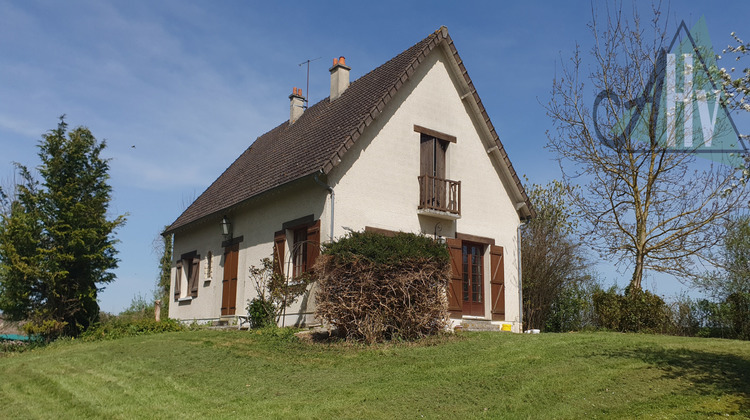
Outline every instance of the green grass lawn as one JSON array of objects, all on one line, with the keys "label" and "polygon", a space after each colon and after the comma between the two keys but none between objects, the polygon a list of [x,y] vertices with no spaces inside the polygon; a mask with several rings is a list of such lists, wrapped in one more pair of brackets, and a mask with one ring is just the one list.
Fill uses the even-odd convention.
[{"label": "green grass lawn", "polygon": [[587,418],[657,418],[750,417],[750,342],[616,333],[587,333],[520,335],[505,333],[465,333],[453,338],[435,339],[415,345],[402,344],[367,347],[342,343],[326,344],[303,343],[283,332],[203,331],[153,335],[98,342],[67,341],[32,351],[0,356],[0,418],[325,418]]}]

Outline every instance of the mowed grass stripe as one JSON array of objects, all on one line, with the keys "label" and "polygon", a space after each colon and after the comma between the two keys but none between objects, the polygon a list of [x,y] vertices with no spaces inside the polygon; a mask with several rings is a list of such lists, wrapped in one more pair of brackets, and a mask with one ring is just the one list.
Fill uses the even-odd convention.
[{"label": "mowed grass stripe", "polygon": [[0,403],[5,418],[327,418],[589,418],[700,418],[717,415],[741,418],[750,416],[750,343],[741,341],[607,333],[519,335],[491,333],[471,333],[414,344],[397,344],[369,347],[347,344],[302,343],[285,332],[196,331],[155,335],[92,343],[64,342],[33,351],[0,358]]}]

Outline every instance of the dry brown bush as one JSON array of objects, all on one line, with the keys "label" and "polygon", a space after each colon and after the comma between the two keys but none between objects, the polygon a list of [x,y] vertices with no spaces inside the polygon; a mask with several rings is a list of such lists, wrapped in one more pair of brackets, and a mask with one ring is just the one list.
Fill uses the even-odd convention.
[{"label": "dry brown bush", "polygon": [[318,276],[316,299],[316,316],[336,328],[349,339],[360,340],[370,343],[393,339],[413,340],[443,331],[448,322],[447,301],[445,292],[450,276],[450,265],[430,259],[410,259],[391,264],[376,263],[366,258],[355,257],[344,260],[332,255],[320,255],[315,270]]}]

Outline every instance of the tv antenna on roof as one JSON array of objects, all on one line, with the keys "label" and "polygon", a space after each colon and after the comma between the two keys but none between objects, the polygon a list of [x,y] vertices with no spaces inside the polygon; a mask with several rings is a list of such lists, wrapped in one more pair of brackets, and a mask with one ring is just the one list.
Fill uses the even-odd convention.
[{"label": "tv antenna on roof", "polygon": [[321,59],[323,57],[319,57],[314,59],[309,59],[299,64],[298,66],[301,66],[305,64],[307,65],[307,75],[306,88],[304,101],[305,103],[304,108],[306,109],[308,108],[309,88],[309,75],[310,63],[317,60]]}]

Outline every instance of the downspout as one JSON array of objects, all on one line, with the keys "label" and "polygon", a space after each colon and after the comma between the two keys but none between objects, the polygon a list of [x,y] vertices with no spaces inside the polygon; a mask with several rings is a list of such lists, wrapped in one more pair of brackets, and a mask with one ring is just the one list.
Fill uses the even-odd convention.
[{"label": "downspout", "polygon": [[[519,301],[519,316],[520,332],[523,332],[523,304],[522,281],[522,266],[521,243],[521,227],[524,225],[529,223],[531,219],[530,216],[526,219],[521,219],[522,223],[517,226],[517,235],[518,275]],[[497,144],[494,144],[493,146],[486,150],[487,154],[495,153],[500,161],[502,162],[504,158]],[[519,210],[518,206],[515,210]]]},{"label": "downspout", "polygon": [[518,276],[519,298],[519,312],[520,332],[523,332],[523,303],[522,280],[522,265],[521,242],[521,228],[530,222],[530,218],[523,220],[523,223],[518,225],[517,230],[517,240],[518,270]]},{"label": "downspout", "polygon": [[319,175],[323,173],[321,170],[314,175],[314,181],[329,192],[330,194],[331,213],[330,216],[330,242],[333,242],[334,236],[334,212],[335,194],[333,188],[319,179]]}]

